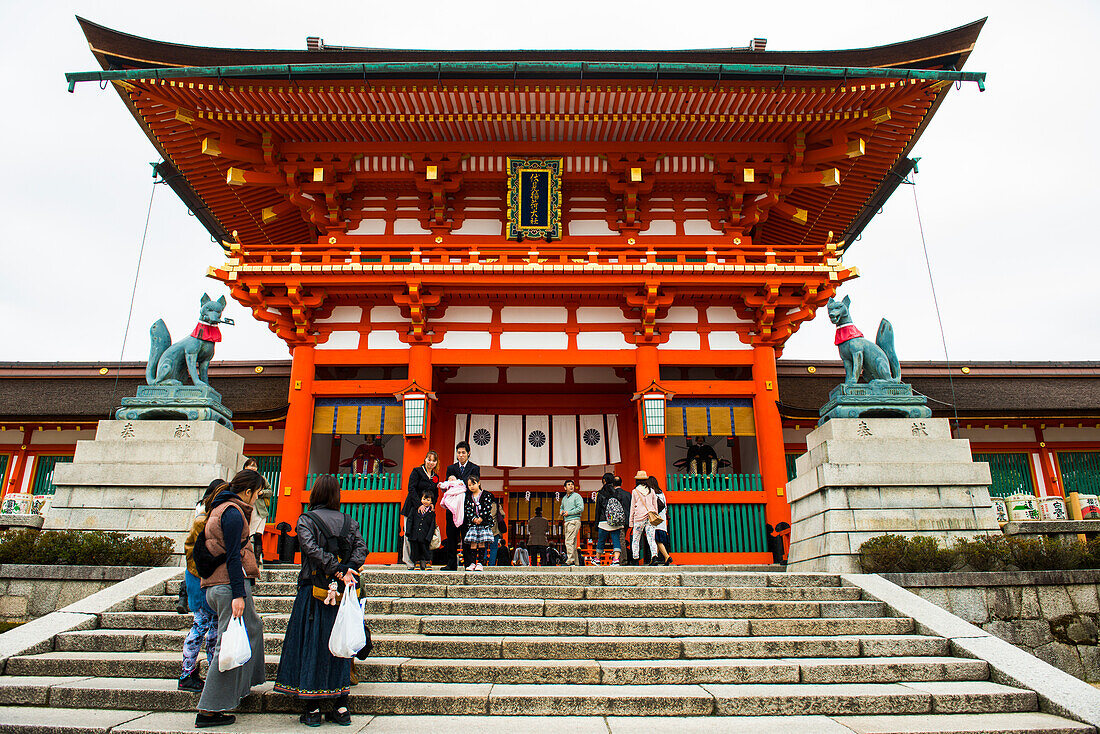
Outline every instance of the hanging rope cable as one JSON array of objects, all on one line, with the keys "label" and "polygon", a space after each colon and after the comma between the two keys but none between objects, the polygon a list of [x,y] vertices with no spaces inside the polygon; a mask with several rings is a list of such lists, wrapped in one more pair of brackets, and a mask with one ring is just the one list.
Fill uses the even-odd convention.
[{"label": "hanging rope cable", "polygon": [[957,405],[950,360],[939,304],[934,282],[926,240],[919,208],[919,204],[917,196],[915,178],[911,185],[918,224],[932,295],[943,346],[952,401],[952,407],[954,415],[954,427],[956,432],[958,431],[959,421]]},{"label": "hanging rope cable", "polygon": [[[151,215],[153,201],[157,185],[163,182],[158,180],[155,173],[149,199],[143,232],[136,265],[126,323],[124,331],[114,386],[111,394],[117,394],[117,387],[122,366],[124,352],[131,323],[133,308],[136,296],[136,292]],[[108,419],[112,417],[109,412]]]}]

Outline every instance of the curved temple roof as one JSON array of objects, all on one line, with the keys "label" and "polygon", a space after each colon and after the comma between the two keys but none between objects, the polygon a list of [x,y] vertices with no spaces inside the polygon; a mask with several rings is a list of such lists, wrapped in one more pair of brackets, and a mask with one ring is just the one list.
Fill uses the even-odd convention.
[{"label": "curved temple roof", "polygon": [[797,133],[806,133],[809,153],[836,144],[835,135],[866,138],[866,154],[835,163],[839,184],[789,191],[784,201],[801,219],[769,218],[755,239],[767,245],[823,245],[830,231],[851,243],[909,169],[906,157],[955,80],[984,81],[984,75],[961,71],[985,20],[923,38],[865,49],[821,51],[683,50],[413,50],[377,49],[265,50],[203,48],[139,38],[78,18],[102,71],[69,74],[70,83],[108,78],[167,163],[174,189],[218,240],[234,229],[242,243],[310,242],[317,234],[305,218],[263,215],[287,203],[273,188],[231,186],[227,180],[234,158],[207,154],[203,137],[220,132],[257,142],[241,155],[259,155],[258,140],[268,130],[289,146],[314,147],[327,141],[360,146],[365,154],[401,142],[410,150],[433,147],[504,149],[528,147],[567,155],[574,145],[668,153],[680,150],[721,153],[740,143],[786,143]]}]

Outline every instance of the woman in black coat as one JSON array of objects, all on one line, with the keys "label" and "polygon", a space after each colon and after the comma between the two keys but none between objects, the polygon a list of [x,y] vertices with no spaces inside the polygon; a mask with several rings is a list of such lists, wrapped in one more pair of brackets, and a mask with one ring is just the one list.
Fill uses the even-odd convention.
[{"label": "woman in black coat", "polygon": [[432,496],[433,512],[435,504],[438,498],[438,477],[435,470],[438,465],[438,454],[433,450],[429,450],[426,454],[423,464],[413,469],[410,473],[408,482],[407,495],[402,506],[401,515],[405,518],[404,529],[404,539],[402,545],[402,558],[407,568],[412,569],[415,565],[412,557],[409,538],[410,528],[410,522],[421,506],[421,495],[426,492]]}]

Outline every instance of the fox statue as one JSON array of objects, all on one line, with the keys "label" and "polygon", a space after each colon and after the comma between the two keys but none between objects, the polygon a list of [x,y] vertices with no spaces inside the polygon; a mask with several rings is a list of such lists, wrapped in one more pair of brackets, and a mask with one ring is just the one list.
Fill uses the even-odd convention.
[{"label": "fox statue", "polygon": [[217,342],[222,339],[218,323],[234,324],[232,320],[221,318],[226,304],[225,296],[213,301],[205,292],[200,300],[199,322],[191,335],[174,344],[163,320],[157,320],[150,328],[151,349],[146,371],[146,380],[149,385],[182,385],[187,377],[196,386],[209,388],[208,379],[208,370]]},{"label": "fox statue", "polygon": [[846,295],[840,302],[830,298],[827,304],[828,319],[837,327],[835,340],[844,364],[846,385],[860,383],[862,376],[867,378],[863,381],[880,380],[899,383],[901,378],[900,365],[895,351],[893,328],[889,321],[882,318],[874,344],[865,338],[853,323],[849,314],[850,298]]}]

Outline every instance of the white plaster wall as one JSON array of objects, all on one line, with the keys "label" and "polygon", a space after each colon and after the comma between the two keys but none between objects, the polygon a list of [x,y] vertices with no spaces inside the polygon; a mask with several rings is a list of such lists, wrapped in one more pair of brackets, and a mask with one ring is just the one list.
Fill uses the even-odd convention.
[{"label": "white plaster wall", "polygon": [[1044,439],[1048,442],[1100,442],[1100,429],[1093,427],[1084,427],[1080,428],[1068,426],[1064,428],[1051,427],[1049,423],[1047,428],[1043,430]]},{"label": "white plaster wall", "polygon": [[700,335],[695,332],[671,332],[666,342],[657,346],[658,350],[698,350],[700,347]]},{"label": "white plaster wall", "polygon": [[552,349],[565,350],[568,345],[568,336],[562,332],[506,332],[501,334],[500,343],[502,349]]},{"label": "white plaster wall", "polygon": [[501,308],[501,323],[544,323],[563,324],[567,321],[568,315],[567,309],[563,307],[508,307]]},{"label": "white plaster wall", "polygon": [[711,306],[706,309],[706,317],[708,322],[712,324],[729,323],[746,323],[746,321],[738,316],[734,308],[730,307]]},{"label": "white plaster wall", "polygon": [[394,306],[376,306],[371,309],[370,320],[373,323],[396,322],[406,322],[409,321],[402,316],[400,307]]},{"label": "white plaster wall", "polygon": [[316,320],[314,323],[319,324],[332,324],[336,323],[347,324],[359,324],[362,316],[362,308],[357,306],[341,306],[334,308],[332,313],[328,318]]},{"label": "white plaster wall", "polygon": [[719,230],[714,229],[707,220],[695,219],[689,219],[684,222],[684,228],[685,234],[691,236],[722,234]]},{"label": "white plaster wall", "polygon": [[409,345],[401,342],[398,332],[385,330],[377,331],[378,330],[369,332],[367,339],[367,349],[409,349]]},{"label": "white plaster wall", "polygon": [[969,439],[973,443],[1032,443],[1036,441],[1033,429],[1012,428],[1006,429],[991,426],[988,430],[975,424],[970,430],[962,426],[957,434],[959,438]]},{"label": "white plaster wall", "polygon": [[[31,445],[72,445],[74,449],[77,440],[93,440],[96,433],[92,430],[77,431],[73,430],[47,430],[41,431],[37,430],[32,433]],[[18,444],[21,438],[21,432],[9,431],[9,435],[13,434],[14,441]]]},{"label": "white plaster wall", "polygon": [[317,345],[317,350],[357,349],[359,345],[360,335],[358,331],[335,331],[330,334],[327,340],[322,344]]},{"label": "white plaster wall", "polygon": [[462,306],[448,306],[443,316],[431,319],[434,322],[443,324],[448,323],[490,323],[492,320],[492,307]]},{"label": "white plaster wall", "polygon": [[746,350],[752,348],[741,341],[737,332],[729,331],[731,332],[711,332],[708,336],[708,342],[711,350],[723,350],[727,351],[736,350]]},{"label": "white plaster wall", "polygon": [[665,317],[655,320],[658,324],[681,323],[698,323],[698,312],[696,308],[690,307],[670,307]]},{"label": "white plaster wall", "polygon": [[447,349],[489,349],[491,345],[491,334],[487,332],[461,331],[448,331],[440,342],[436,344],[436,348]]},{"label": "white plaster wall", "polygon": [[579,332],[577,336],[577,349],[582,350],[612,350],[633,349],[634,345],[628,343],[621,332]]},{"label": "white plaster wall", "polygon": [[430,230],[424,229],[418,219],[396,219],[394,223],[394,235],[423,234],[430,234]]},{"label": "white plaster wall", "polygon": [[487,236],[501,236],[503,229],[503,224],[500,220],[484,219],[465,219],[461,227],[452,231],[452,234],[474,235]]},{"label": "white plaster wall", "polygon": [[[22,444],[22,440],[23,432],[13,428],[1,431],[0,432],[0,445],[13,445],[17,447]],[[90,432],[88,437],[89,439],[94,438],[94,431]]]},{"label": "white plaster wall", "polygon": [[645,234],[650,235],[676,235],[676,225],[675,221],[668,219],[653,220],[649,223],[649,227],[645,230]]},{"label": "white plaster wall", "polygon": [[347,231],[346,234],[371,235],[380,235],[385,233],[386,223],[385,219],[361,219],[355,229]]},{"label": "white plaster wall", "polygon": [[568,223],[568,233],[573,236],[608,236],[617,234],[608,227],[606,221],[602,220],[577,220]]},{"label": "white plaster wall", "polygon": [[576,311],[576,316],[578,323],[628,323],[629,320],[624,316],[622,310],[616,307],[579,307]]}]

